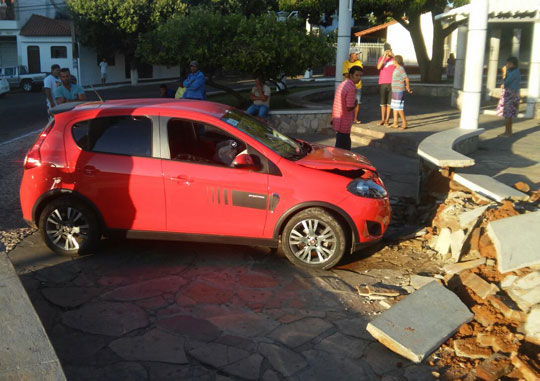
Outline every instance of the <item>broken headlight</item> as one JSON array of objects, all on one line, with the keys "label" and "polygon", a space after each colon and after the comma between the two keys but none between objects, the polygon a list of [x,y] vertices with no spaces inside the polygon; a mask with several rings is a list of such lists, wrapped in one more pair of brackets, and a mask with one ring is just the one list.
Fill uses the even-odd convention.
[{"label": "broken headlight", "polygon": [[379,199],[387,197],[387,192],[385,188],[371,180],[360,179],[356,179],[349,183],[346,189],[350,192],[360,197],[373,198]]}]

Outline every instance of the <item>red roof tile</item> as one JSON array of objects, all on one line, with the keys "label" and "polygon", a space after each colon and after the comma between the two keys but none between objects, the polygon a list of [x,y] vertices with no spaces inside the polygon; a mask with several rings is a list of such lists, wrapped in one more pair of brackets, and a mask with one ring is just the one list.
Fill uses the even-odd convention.
[{"label": "red roof tile", "polygon": [[39,15],[33,14],[21,30],[20,35],[25,36],[71,36],[71,22],[68,20],[63,20],[53,19]]},{"label": "red roof tile", "polygon": [[392,21],[382,24],[357,32],[354,34],[356,37],[363,36],[373,33],[380,30],[385,29],[389,26],[394,24],[398,22],[396,20],[392,20]]}]

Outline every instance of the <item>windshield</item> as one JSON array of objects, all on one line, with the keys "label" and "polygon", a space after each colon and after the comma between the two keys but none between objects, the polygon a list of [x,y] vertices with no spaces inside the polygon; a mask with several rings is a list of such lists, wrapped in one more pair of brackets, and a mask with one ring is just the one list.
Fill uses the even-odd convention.
[{"label": "windshield", "polygon": [[304,156],[311,150],[307,144],[288,137],[279,132],[266,124],[244,113],[234,110],[230,110],[225,113],[221,120],[247,134],[275,152],[281,156],[291,160],[297,160]]}]

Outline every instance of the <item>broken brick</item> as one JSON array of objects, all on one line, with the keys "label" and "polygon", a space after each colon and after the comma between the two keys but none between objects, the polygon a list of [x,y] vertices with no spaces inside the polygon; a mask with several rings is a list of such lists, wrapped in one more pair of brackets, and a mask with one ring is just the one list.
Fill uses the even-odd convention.
[{"label": "broken brick", "polygon": [[462,283],[474,292],[481,298],[484,299],[498,292],[499,288],[495,285],[487,282],[483,279],[477,275],[471,272],[459,274]]},{"label": "broken brick", "polygon": [[485,327],[488,327],[494,324],[499,323],[499,320],[495,314],[491,313],[487,307],[480,305],[474,305],[471,310],[474,314],[474,320],[475,320]]},{"label": "broken brick", "polygon": [[476,377],[483,380],[490,381],[494,381],[504,376],[510,372],[512,368],[511,360],[507,357],[497,353],[495,353],[487,359],[481,362],[476,369]]},{"label": "broken brick", "polygon": [[496,296],[492,296],[487,299],[493,307],[499,311],[505,318],[519,322],[524,322],[527,316],[524,312],[513,309],[502,299]]},{"label": "broken brick", "polygon": [[466,270],[468,270],[484,264],[485,264],[486,260],[486,258],[482,258],[470,261],[451,264],[444,266],[444,269],[446,273],[451,274],[457,274]]},{"label": "broken brick", "polygon": [[531,366],[525,361],[521,359],[517,353],[512,353],[511,358],[512,364],[520,371],[523,377],[527,381],[538,381],[540,378],[540,372],[539,372]]},{"label": "broken brick", "polygon": [[454,340],[454,348],[456,355],[460,357],[464,357],[472,359],[485,359],[492,355],[491,349],[484,347],[479,346],[474,338],[465,338],[467,339]]}]

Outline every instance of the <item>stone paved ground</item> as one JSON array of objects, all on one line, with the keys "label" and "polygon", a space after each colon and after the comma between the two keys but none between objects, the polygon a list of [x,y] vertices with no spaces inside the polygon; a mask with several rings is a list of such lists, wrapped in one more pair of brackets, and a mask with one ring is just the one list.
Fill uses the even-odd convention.
[{"label": "stone paved ground", "polygon": [[58,257],[50,254],[36,233],[28,238],[9,254],[42,321],[69,380],[147,380],[185,379],[210,380],[245,379],[279,380],[283,379],[300,380],[356,379],[361,380],[432,380],[431,367],[413,364],[391,352],[373,339],[365,329],[367,322],[386,308],[378,301],[358,296],[356,285],[380,282],[408,284],[413,273],[434,274],[441,271],[434,258],[417,248],[378,247],[346,259],[340,267],[332,271],[304,271],[290,265],[286,259],[263,248],[202,244],[142,241],[105,241],[97,254],[79,258]]}]

